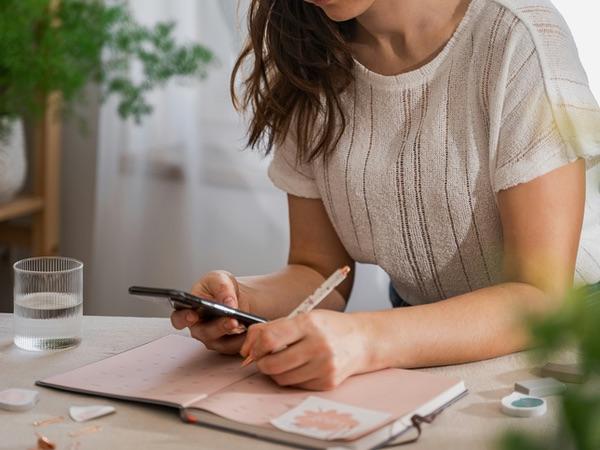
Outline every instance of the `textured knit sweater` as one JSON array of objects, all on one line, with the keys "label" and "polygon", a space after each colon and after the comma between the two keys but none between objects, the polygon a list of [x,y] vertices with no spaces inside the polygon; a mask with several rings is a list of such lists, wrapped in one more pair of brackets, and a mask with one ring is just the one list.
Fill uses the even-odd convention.
[{"label": "textured knit sweater", "polygon": [[600,110],[592,95],[573,40],[566,23],[550,2],[543,0],[472,0],[463,20],[446,46],[433,60],[415,71],[385,77],[355,63],[355,81],[342,96],[347,125],[331,159],[298,164],[293,134],[277,147],[268,172],[275,185],[294,196],[321,199],[343,245],[355,261],[377,264],[388,273],[398,294],[410,304],[433,302],[502,282],[503,238],[496,193],[534,179],[580,158],[586,159],[588,185],[583,229],[576,267],[576,283],[593,283],[600,280],[600,119]]}]

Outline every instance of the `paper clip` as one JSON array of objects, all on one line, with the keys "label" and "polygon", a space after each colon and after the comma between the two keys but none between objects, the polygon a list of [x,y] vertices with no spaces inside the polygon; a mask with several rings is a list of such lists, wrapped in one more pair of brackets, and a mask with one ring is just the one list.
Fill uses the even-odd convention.
[{"label": "paper clip", "polygon": [[94,425],[92,426],[86,427],[69,433],[70,438],[71,437],[78,437],[86,434],[90,434],[101,431],[102,427],[99,425]]},{"label": "paper clip", "polygon": [[64,421],[64,417],[62,416],[56,416],[58,417],[53,417],[48,419],[37,421],[35,421],[31,424],[35,427],[40,427]]}]

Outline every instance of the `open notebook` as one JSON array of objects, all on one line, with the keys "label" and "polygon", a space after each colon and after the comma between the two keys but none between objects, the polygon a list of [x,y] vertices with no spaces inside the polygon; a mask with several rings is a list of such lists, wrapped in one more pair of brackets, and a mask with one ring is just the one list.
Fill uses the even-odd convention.
[{"label": "open notebook", "polygon": [[207,349],[197,340],[179,335],[169,335],[138,347],[74,370],[38,381],[37,385],[108,397],[172,406],[179,409],[181,418],[187,422],[231,430],[270,440],[311,448],[344,448],[362,450],[376,447],[411,428],[411,418],[414,414],[425,415],[443,408],[467,392],[461,380],[433,374],[399,369],[392,369],[351,377],[333,391],[315,392],[280,387],[252,367],[240,368],[240,358],[220,355]]}]

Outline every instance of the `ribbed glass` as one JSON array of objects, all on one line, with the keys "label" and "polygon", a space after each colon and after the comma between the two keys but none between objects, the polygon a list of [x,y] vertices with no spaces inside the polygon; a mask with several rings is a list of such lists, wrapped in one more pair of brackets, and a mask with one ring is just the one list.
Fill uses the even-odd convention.
[{"label": "ribbed glass", "polygon": [[81,332],[83,293],[83,263],[72,258],[60,257],[38,257],[21,260],[14,264],[14,341],[17,346],[27,350],[37,351],[65,349],[78,345],[81,340]]}]

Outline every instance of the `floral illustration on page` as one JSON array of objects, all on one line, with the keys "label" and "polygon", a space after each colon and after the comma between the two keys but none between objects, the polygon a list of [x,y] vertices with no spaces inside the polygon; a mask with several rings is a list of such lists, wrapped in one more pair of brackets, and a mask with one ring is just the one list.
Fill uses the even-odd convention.
[{"label": "floral illustration on page", "polygon": [[386,413],[370,410],[314,396],[310,396],[297,406],[270,422],[280,430],[325,440],[351,440],[376,429],[389,421],[390,415]]},{"label": "floral illustration on page", "polygon": [[303,415],[297,416],[294,421],[294,425],[300,428],[315,428],[323,431],[338,432],[345,430],[351,430],[360,424],[350,413],[343,413],[333,409],[329,410],[308,410],[304,411]]}]

